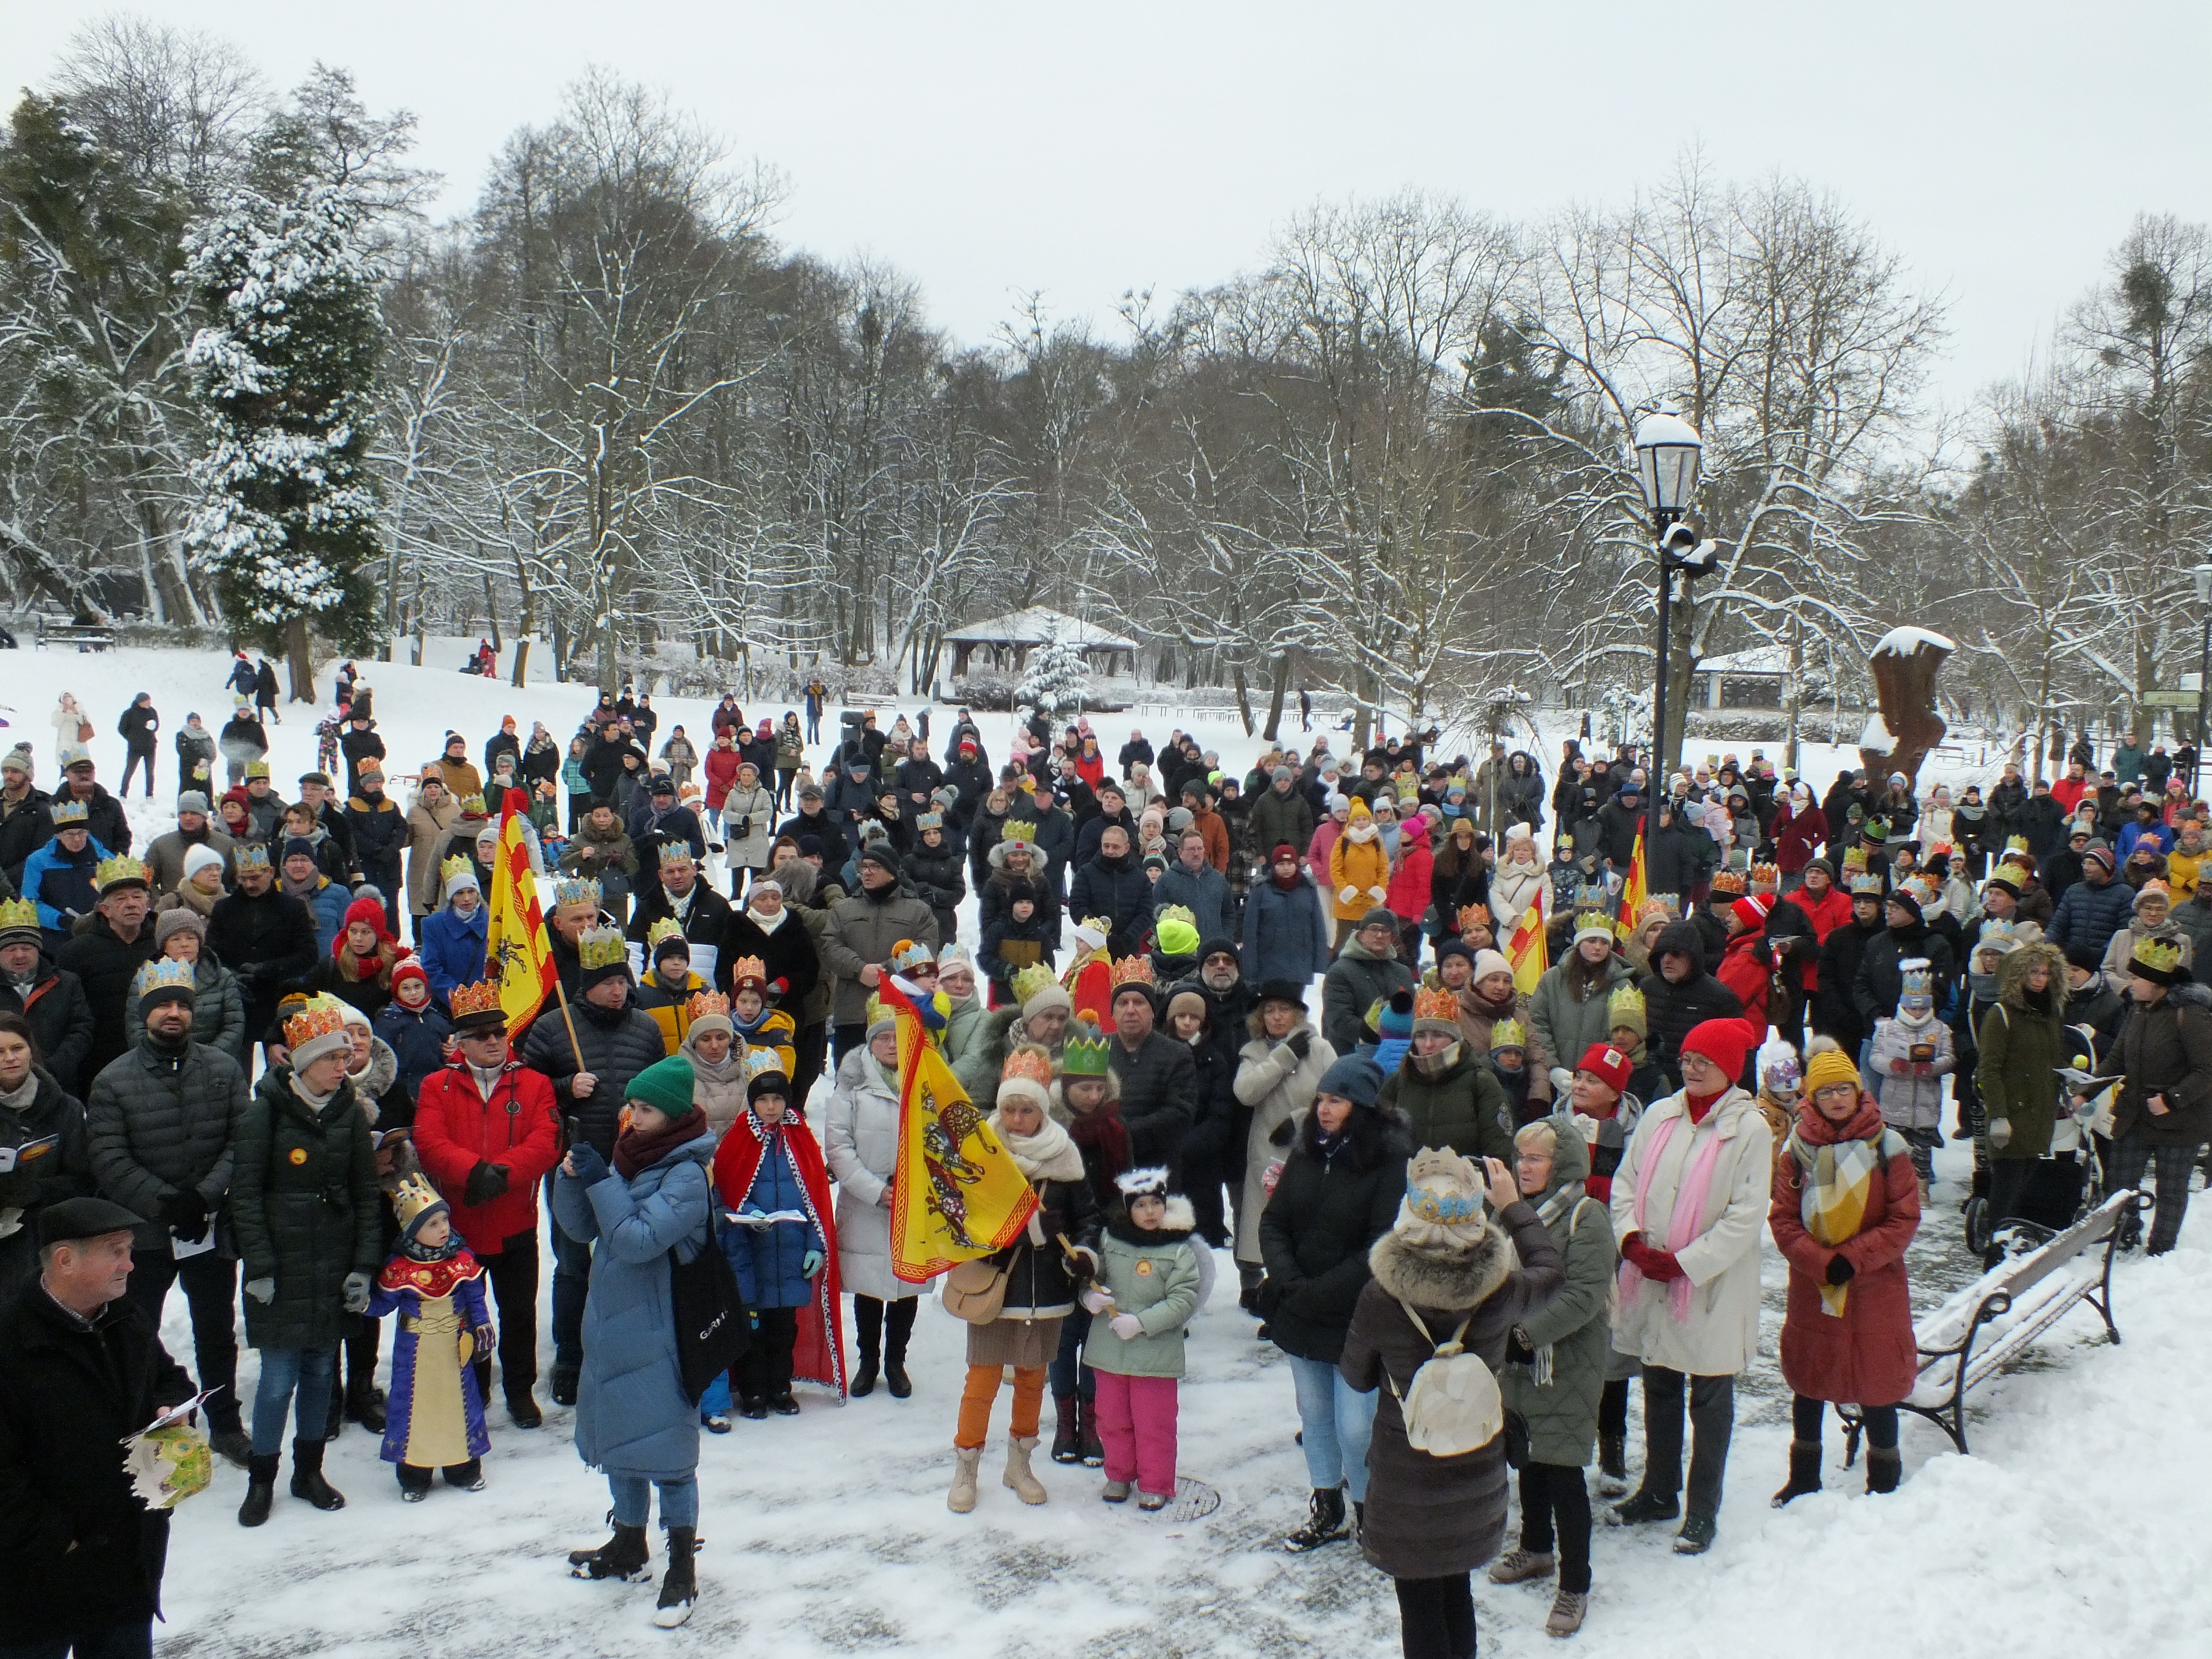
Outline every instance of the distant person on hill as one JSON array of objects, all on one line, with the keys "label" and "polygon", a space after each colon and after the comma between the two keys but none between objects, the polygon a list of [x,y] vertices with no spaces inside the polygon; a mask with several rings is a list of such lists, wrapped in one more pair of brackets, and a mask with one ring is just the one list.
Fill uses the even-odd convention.
[{"label": "distant person on hill", "polygon": [[117,731],[126,744],[126,764],[118,792],[119,796],[127,796],[134,773],[143,767],[146,799],[152,799],[160,718],[149,692],[140,692],[119,718]]},{"label": "distant person on hill", "polygon": [[258,708],[265,713],[267,723],[282,723],[277,710],[278,681],[273,666],[264,656],[258,660],[254,696]]}]

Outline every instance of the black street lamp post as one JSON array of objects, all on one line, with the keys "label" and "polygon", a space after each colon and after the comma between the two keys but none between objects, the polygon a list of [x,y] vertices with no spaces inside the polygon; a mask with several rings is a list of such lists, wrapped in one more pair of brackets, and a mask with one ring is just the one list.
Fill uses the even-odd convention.
[{"label": "black street lamp post", "polygon": [[1652,791],[1662,792],[1671,758],[1666,741],[1672,586],[1676,570],[1694,574],[1703,567],[1682,557],[1697,545],[1696,537],[1679,523],[1698,485],[1703,443],[1697,431],[1668,406],[1639,420],[1633,437],[1638,474],[1659,556],[1655,689]]}]

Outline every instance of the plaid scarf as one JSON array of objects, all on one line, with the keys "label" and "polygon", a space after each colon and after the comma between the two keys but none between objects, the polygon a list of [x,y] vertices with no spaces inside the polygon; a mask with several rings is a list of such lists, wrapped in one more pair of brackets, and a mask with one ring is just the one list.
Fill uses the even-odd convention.
[{"label": "plaid scarf", "polygon": [[[1863,1097],[1862,1109],[1847,1123],[1836,1125],[1821,1119],[1808,1101],[1800,1109],[1798,1122],[1786,1143],[1786,1151],[1801,1171],[1801,1218],[1809,1237],[1833,1249],[1856,1236],[1863,1226],[1875,1182],[1892,1158],[1906,1152],[1902,1139],[1883,1126],[1873,1102]],[[1841,1317],[1846,1310],[1850,1284],[1819,1285],[1825,1315]]]}]

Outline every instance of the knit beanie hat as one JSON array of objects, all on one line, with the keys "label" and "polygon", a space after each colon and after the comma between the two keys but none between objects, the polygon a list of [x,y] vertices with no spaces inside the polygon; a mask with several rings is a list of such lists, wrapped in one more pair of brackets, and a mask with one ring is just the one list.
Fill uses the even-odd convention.
[{"label": "knit beanie hat", "polygon": [[206,921],[197,912],[183,905],[159,913],[154,919],[153,935],[157,952],[164,946],[168,939],[179,933],[189,931],[204,941],[207,930]]},{"label": "knit beanie hat", "polygon": [[1625,1091],[1632,1072],[1627,1055],[1607,1042],[1595,1042],[1587,1048],[1577,1064],[1577,1070],[1589,1073],[1601,1080],[1617,1095]]},{"label": "knit beanie hat", "polygon": [[1355,1054],[1338,1059],[1324,1074],[1316,1092],[1336,1095],[1351,1101],[1358,1107],[1372,1110],[1376,1106],[1384,1079],[1382,1070],[1371,1060]]},{"label": "knit beanie hat", "polygon": [[1815,1038],[1808,1047],[1804,1070],[1805,1093],[1810,1097],[1824,1087],[1847,1083],[1856,1088],[1861,1080],[1857,1066],[1832,1039]]},{"label": "knit beanie hat", "polygon": [[624,1098],[653,1106],[671,1117],[679,1117],[690,1110],[694,1102],[695,1075],[690,1060],[677,1054],[655,1062],[633,1078],[624,1091]]},{"label": "knit beanie hat", "polygon": [[200,870],[210,867],[222,868],[224,862],[222,854],[204,843],[196,843],[187,848],[182,860],[183,878],[189,883]]},{"label": "knit beanie hat", "polygon": [[419,959],[410,955],[395,964],[391,973],[391,985],[395,996],[403,983],[410,980],[420,981],[428,990],[428,980],[426,970]]},{"label": "knit beanie hat", "polygon": [[1731,1082],[1741,1075],[1747,1056],[1760,1036],[1741,1018],[1728,1018],[1705,1020],[1691,1029],[1682,1040],[1680,1052],[1684,1054],[1698,1054],[1713,1062]]},{"label": "knit beanie hat", "polygon": [[1512,972],[1511,964],[1503,954],[1492,949],[1486,948],[1475,952],[1474,961],[1474,979],[1478,983],[1484,979],[1496,974],[1502,973],[1510,975]]}]

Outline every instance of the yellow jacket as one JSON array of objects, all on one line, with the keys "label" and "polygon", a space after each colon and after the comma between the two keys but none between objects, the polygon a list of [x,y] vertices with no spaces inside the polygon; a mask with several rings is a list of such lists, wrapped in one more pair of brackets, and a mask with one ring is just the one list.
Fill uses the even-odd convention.
[{"label": "yellow jacket", "polygon": [[[1338,836],[1330,854],[1331,901],[1338,921],[1356,921],[1368,910],[1382,903],[1389,879],[1389,861],[1378,836],[1358,842],[1347,834]],[[1350,899],[1344,896],[1346,888],[1353,890]]]}]

